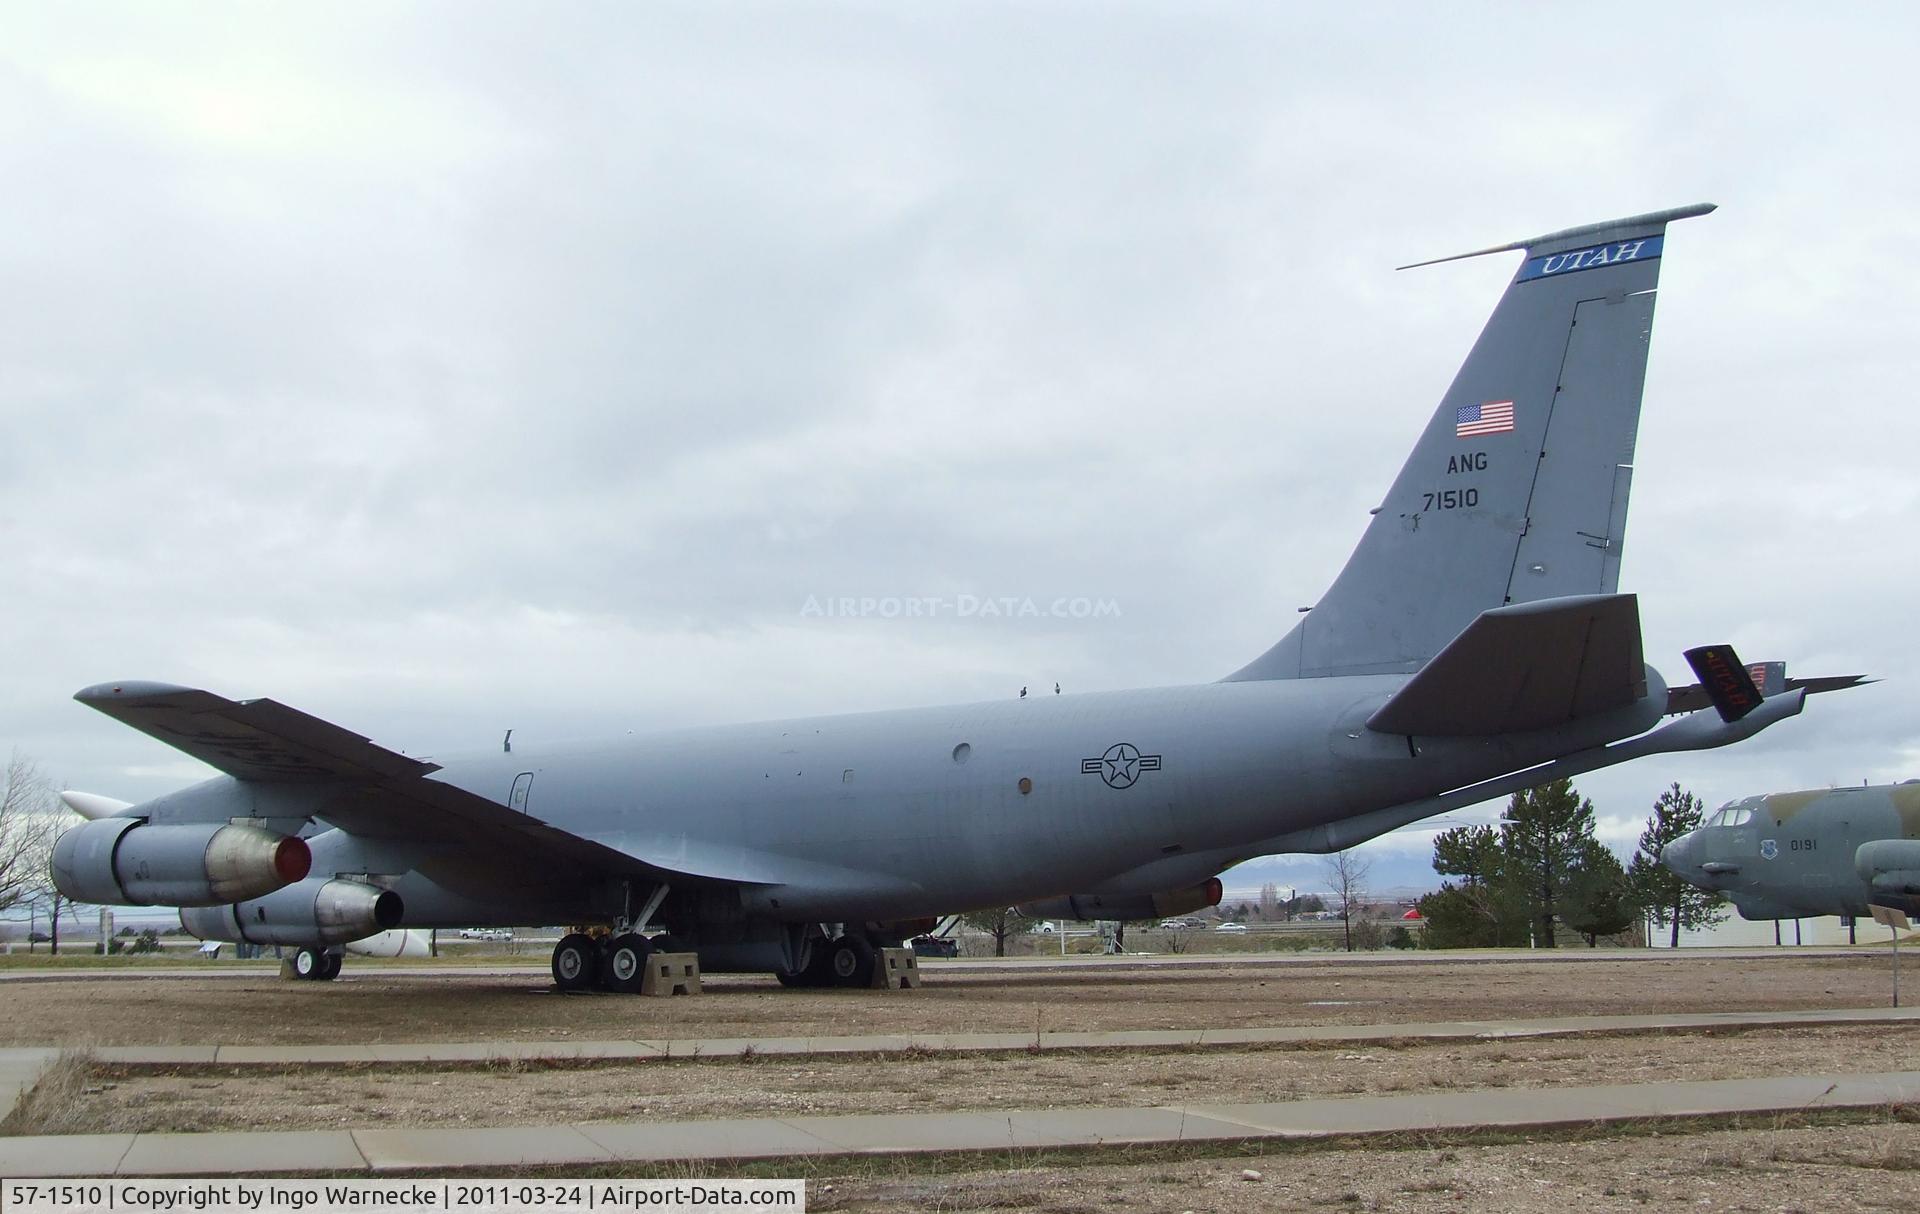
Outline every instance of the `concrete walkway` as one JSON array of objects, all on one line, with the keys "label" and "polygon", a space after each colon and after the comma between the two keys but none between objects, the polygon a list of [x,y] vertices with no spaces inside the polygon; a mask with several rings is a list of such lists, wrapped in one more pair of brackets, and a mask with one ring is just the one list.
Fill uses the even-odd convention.
[{"label": "concrete walkway", "polygon": [[1857,1009],[1604,1016],[1366,1025],[1315,1025],[1250,1028],[1020,1033],[974,1033],[796,1037],[576,1041],[322,1044],[279,1046],[234,1045],[98,1047],[87,1052],[101,1063],[130,1066],[283,1066],[473,1064],[513,1061],[641,1061],[813,1056],[980,1053],[1079,1050],[1279,1047],[1306,1044],[1362,1044],[1399,1040],[1482,1040],[1920,1022],[1920,1008],[1865,1008]]},{"label": "concrete walkway", "polygon": [[[918,959],[925,975],[1155,970],[1165,968],[1213,969],[1244,966],[1411,967],[1470,964],[1553,964],[1780,959],[1815,961],[1876,958],[1886,951],[1886,940],[1866,939],[1855,945],[1740,946],[1633,949],[1469,950],[1293,951],[1171,954],[1135,953],[1113,956],[1086,954],[1060,955],[1043,951],[1030,956],[1002,958]],[[123,965],[22,967],[0,970],[0,982],[80,981],[125,978],[253,978],[277,976],[277,963],[213,961],[150,966],[129,960]],[[377,959],[348,957],[342,977],[508,977],[550,980],[550,969],[545,955],[503,958],[478,964],[392,963]],[[771,979],[771,975],[715,974],[708,980]]]},{"label": "concrete walkway", "polygon": [[562,1167],[696,1160],[736,1163],[754,1160],[884,1154],[1029,1151],[1206,1142],[1260,1144],[1359,1135],[1605,1125],[1622,1122],[1877,1108],[1920,1102],[1920,1071],[1597,1087],[1498,1090],[1264,1104],[806,1117],[679,1122],[634,1122],[467,1129],[375,1129],[344,1131],[107,1135],[0,1139],[0,1174],[10,1178],[62,1176],[224,1176],[319,1171],[383,1174],[533,1166]]},{"label": "concrete walkway", "polygon": [[58,1058],[61,1050],[42,1048],[0,1049],[0,1121],[4,1121],[16,1105],[37,1083]]}]

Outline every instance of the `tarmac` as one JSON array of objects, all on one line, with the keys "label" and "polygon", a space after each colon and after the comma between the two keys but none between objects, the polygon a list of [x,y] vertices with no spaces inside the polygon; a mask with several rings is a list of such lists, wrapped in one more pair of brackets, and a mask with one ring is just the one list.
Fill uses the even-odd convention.
[{"label": "tarmac", "polygon": [[[738,1119],[734,1120],[616,1122],[487,1128],[378,1128],[324,1131],[116,1134],[0,1138],[0,1177],[223,1176],[325,1172],[376,1175],[457,1170],[707,1161],[722,1163],[823,1157],[1063,1150],[1208,1142],[1249,1144],[1377,1135],[1513,1130],[1875,1108],[1920,1103],[1920,1071],[1626,1085],[1466,1091],[1273,1103]],[[293,1065],[482,1062],[505,1058],[625,1060],[741,1056],[1034,1049],[1033,1034],[934,1035],[662,1041],[258,1047],[124,1047],[93,1052],[100,1061],[131,1065]],[[1901,1026],[1920,1019],[1920,1009],[1874,1008],[1804,1012],[1554,1018],[1540,1020],[1255,1029],[1040,1034],[1039,1049],[1166,1048],[1663,1032],[1847,1023]],[[59,1056],[59,1050],[0,1050],[0,1117]]]}]

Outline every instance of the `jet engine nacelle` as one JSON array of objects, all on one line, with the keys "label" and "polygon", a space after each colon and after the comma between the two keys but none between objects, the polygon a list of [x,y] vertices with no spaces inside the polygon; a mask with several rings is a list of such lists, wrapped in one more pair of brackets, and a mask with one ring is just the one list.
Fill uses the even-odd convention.
[{"label": "jet engine nacelle", "polygon": [[1046,899],[1021,905],[1017,909],[1028,917],[1049,919],[1137,921],[1185,914],[1218,904],[1223,894],[1223,886],[1215,876],[1195,885],[1156,894],[1082,894]]},{"label": "jet engine nacelle", "polygon": [[66,830],[54,844],[51,866],[53,881],[63,897],[82,903],[208,907],[259,897],[306,878],[312,862],[304,840],[250,825],[211,823],[155,825],[142,818],[108,816]]},{"label": "jet engine nacelle", "polygon": [[397,927],[404,916],[404,904],[398,893],[362,882],[344,879],[310,878],[263,897],[226,906],[182,909],[181,925],[198,939],[283,945],[310,946],[345,944]]},{"label": "jet engine nacelle", "polygon": [[1859,875],[1875,893],[1885,892],[1907,894],[1920,894],[1920,839],[1883,839],[1862,844],[1855,852],[1855,867]]}]

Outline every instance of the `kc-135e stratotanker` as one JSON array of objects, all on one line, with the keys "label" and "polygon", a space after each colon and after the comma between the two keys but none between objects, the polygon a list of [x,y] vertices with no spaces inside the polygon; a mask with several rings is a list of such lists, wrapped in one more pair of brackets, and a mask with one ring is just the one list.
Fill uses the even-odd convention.
[{"label": "kc-135e stratotanker", "polygon": [[558,984],[636,990],[650,949],[695,950],[704,970],[774,972],[790,985],[867,985],[876,955],[946,913],[1019,903],[1043,917],[1158,918],[1218,902],[1222,870],[1265,853],[1337,851],[1434,814],[1645,755],[1729,745],[1800,711],[1811,683],[1762,699],[1720,676],[1739,665],[1722,646],[1690,653],[1702,685],[1673,691],[1643,659],[1637,599],[1617,590],[1655,291],[1668,223],[1713,210],[1698,205],[1564,230],[1482,252],[1523,252],[1519,269],[1333,586],[1274,647],[1223,679],[1198,685],[704,728],[572,745],[514,746],[435,763],[405,756],[269,699],[232,701],[203,690],[147,682],[100,683],[75,698],[216,768],[223,776],[136,806],[78,793],[67,800],[90,819],[58,840],[53,868],[60,891],[79,902],[181,906],[184,926],[200,937],[298,946],[297,973],[332,977],[343,944],[401,927],[569,923],[607,930],[569,932],[552,957]]}]

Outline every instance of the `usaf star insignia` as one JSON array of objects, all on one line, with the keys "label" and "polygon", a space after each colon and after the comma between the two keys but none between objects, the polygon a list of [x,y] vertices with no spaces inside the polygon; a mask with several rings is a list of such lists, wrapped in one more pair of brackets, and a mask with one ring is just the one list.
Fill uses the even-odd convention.
[{"label": "usaf star insignia", "polygon": [[1161,770],[1163,756],[1144,754],[1131,743],[1118,743],[1110,747],[1101,757],[1082,759],[1082,774],[1099,774],[1105,784],[1117,790],[1132,787],[1142,773]]}]

